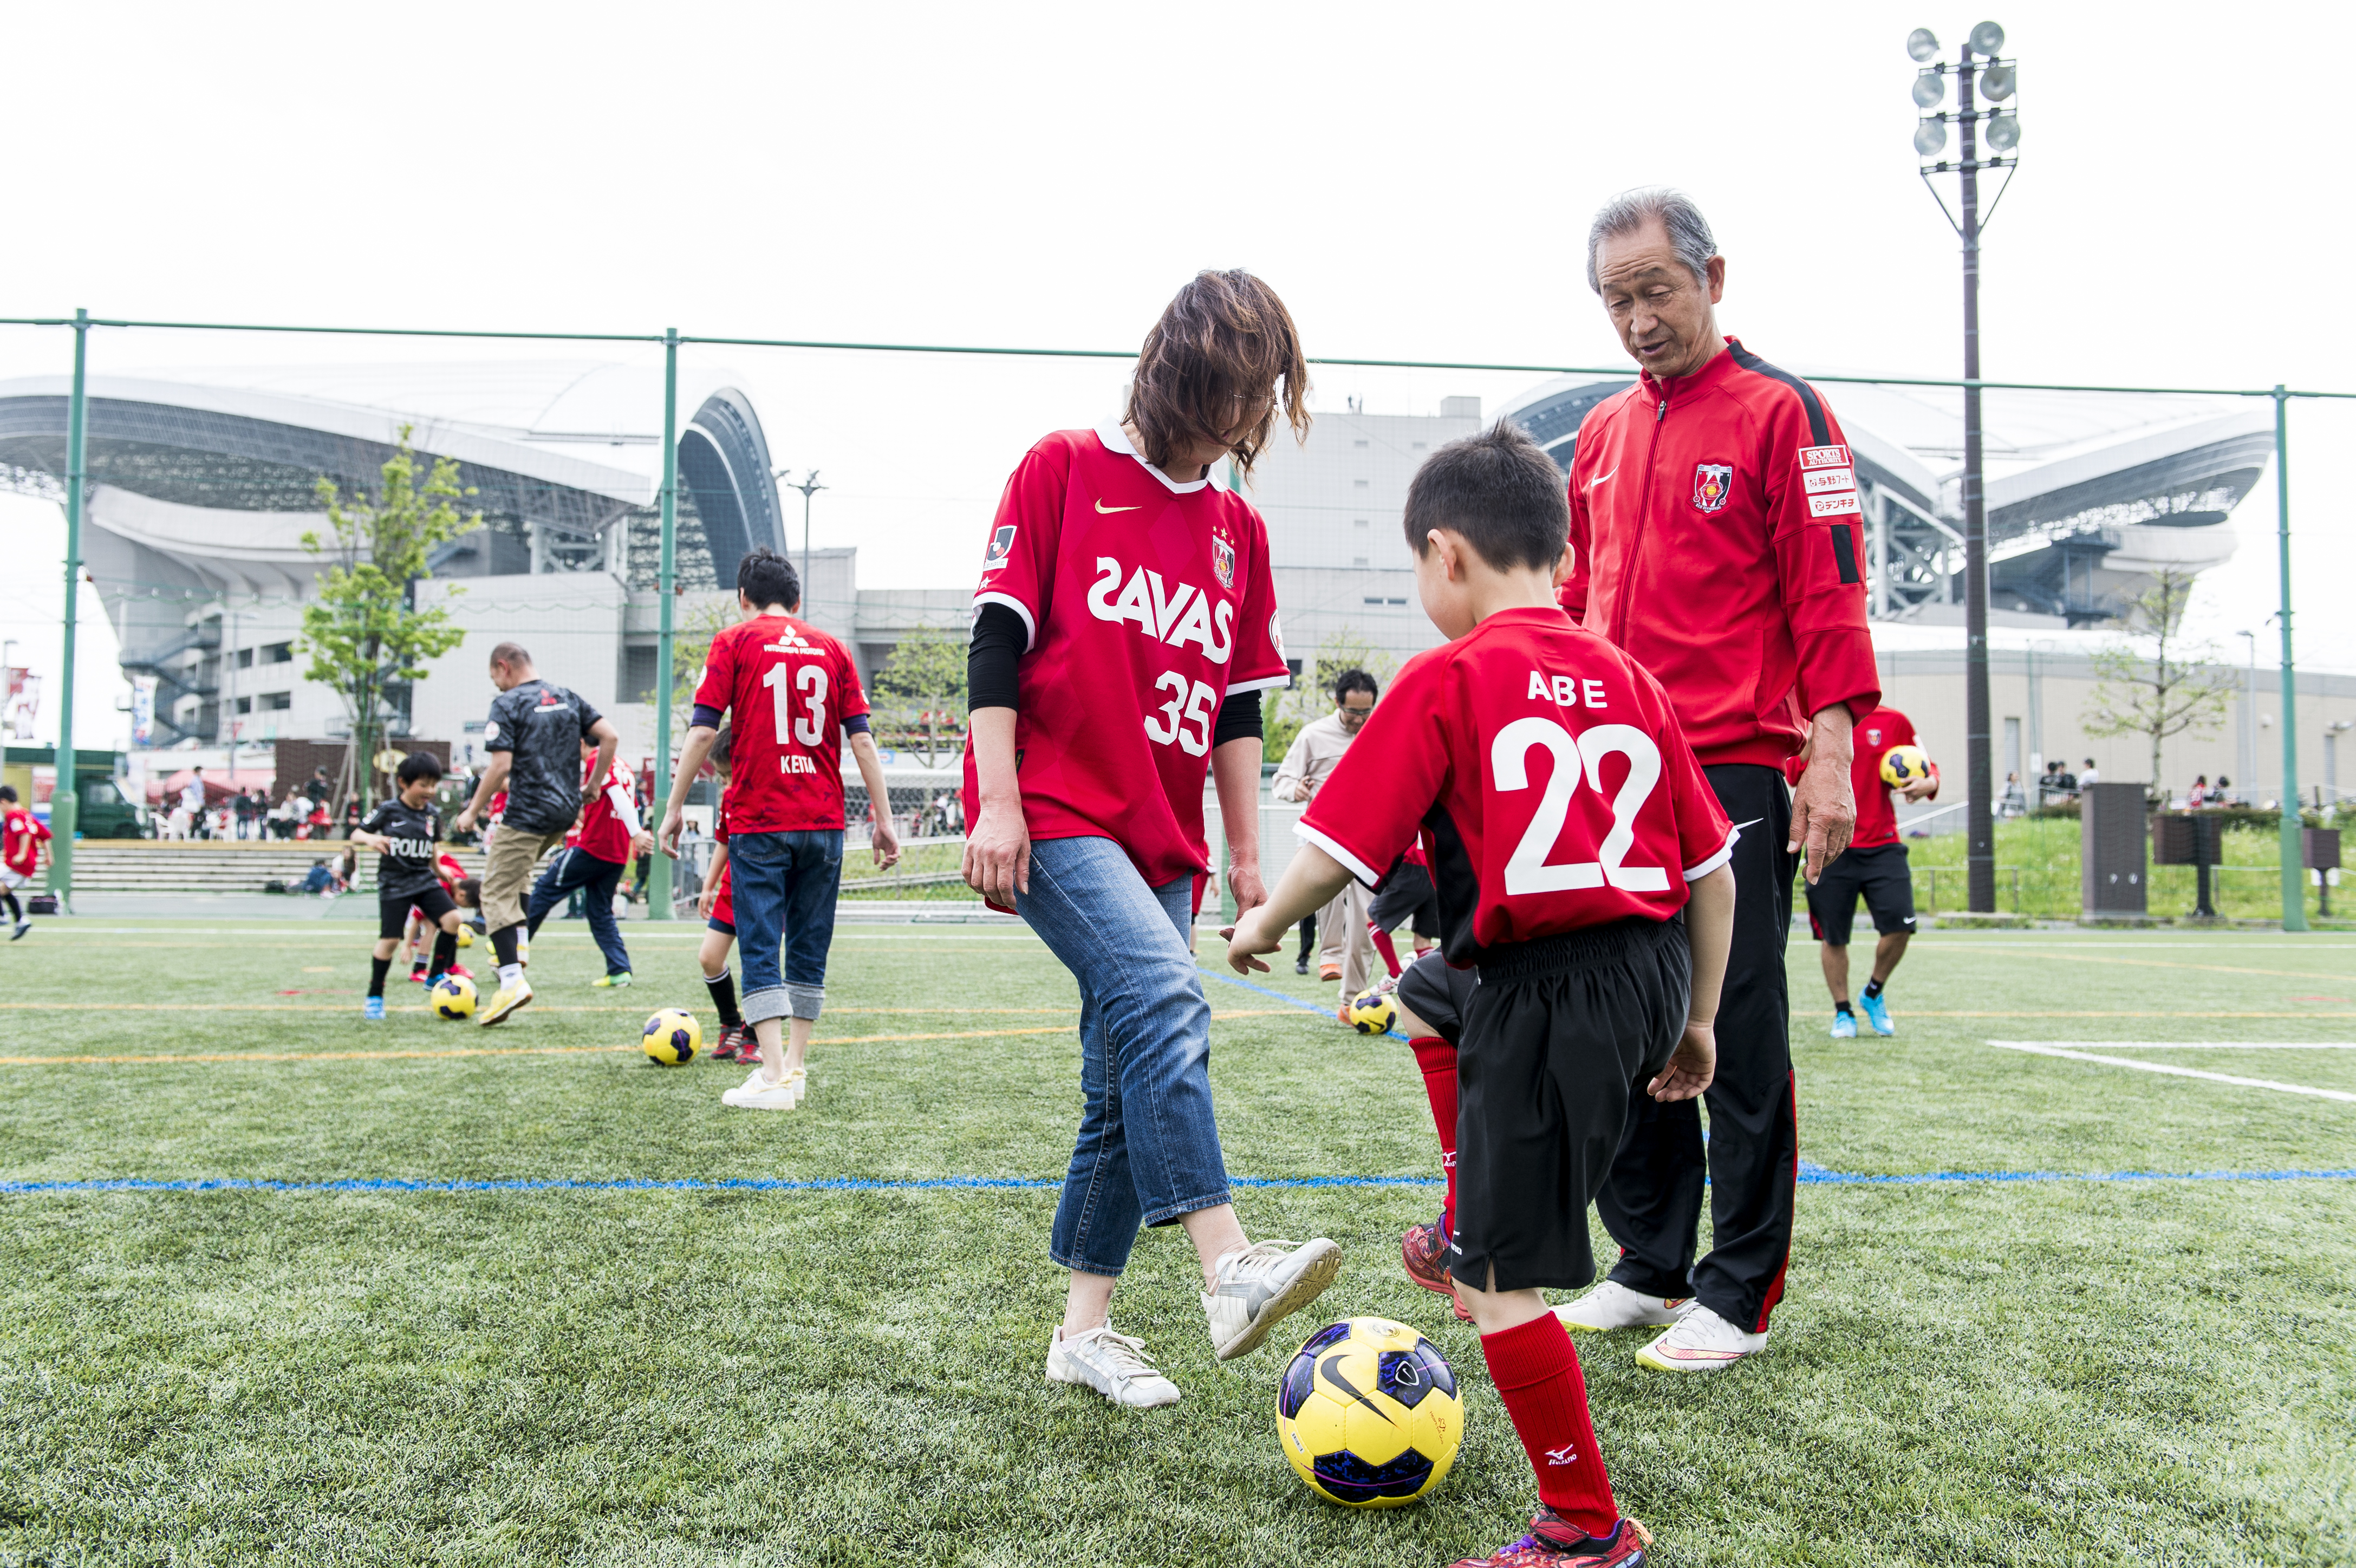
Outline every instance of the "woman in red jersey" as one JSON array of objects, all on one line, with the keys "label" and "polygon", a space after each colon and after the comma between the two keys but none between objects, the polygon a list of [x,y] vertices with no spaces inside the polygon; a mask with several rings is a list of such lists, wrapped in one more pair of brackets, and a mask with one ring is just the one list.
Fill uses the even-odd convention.
[{"label": "woman in red jersey", "polygon": [[1241,270],[1200,274],[1179,292],[1144,342],[1121,422],[1049,435],[1033,447],[1009,480],[986,545],[970,653],[965,877],[991,904],[1017,912],[1072,972],[1082,994],[1084,1117],[1052,1232],[1051,1259],[1071,1272],[1067,1305],[1046,1357],[1048,1380],[1087,1385],[1119,1405],[1150,1408],[1179,1398],[1137,1341],[1110,1328],[1108,1304],[1141,1225],[1181,1224],[1197,1251],[1214,1353],[1226,1360],[1257,1348],[1275,1322],[1322,1293],[1340,1266],[1333,1242],[1248,1242],[1231,1205],[1207,1076],[1209,1010],[1188,944],[1194,878],[1209,868],[1201,810],[1206,770],[1215,780],[1238,907],[1264,900],[1257,858],[1261,692],[1288,683],[1263,518],[1213,472],[1223,464],[1248,475],[1281,413],[1305,436],[1306,365],[1290,313],[1268,285]]}]

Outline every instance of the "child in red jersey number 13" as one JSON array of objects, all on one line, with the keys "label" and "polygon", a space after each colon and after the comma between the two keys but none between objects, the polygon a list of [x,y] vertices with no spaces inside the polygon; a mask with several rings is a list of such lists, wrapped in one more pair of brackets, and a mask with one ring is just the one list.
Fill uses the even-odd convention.
[{"label": "child in red jersey number 13", "polygon": [[1733,918],[1732,829],[1651,675],[1603,639],[1572,624],[1553,598],[1564,564],[1569,513],[1558,471],[1527,436],[1505,424],[1436,451],[1411,483],[1405,521],[1425,611],[1451,641],[1408,662],[1296,829],[1303,842],[1269,900],[1243,916],[1230,934],[1229,962],[1246,972],[1353,877],[1371,886],[1420,835],[1436,892],[1446,961],[1478,972],[1457,1060],[1456,1208],[1446,1268],[1482,1336],[1483,1353],[1536,1476],[1541,1505],[1526,1534],[1476,1564],[1636,1568],[1651,1544],[1644,1526],[1619,1514],[1591,1424],[1579,1358],[1540,1289],[1584,1286],[1594,1275],[1586,1208],[1617,1151],[1634,1084],[1664,1102],[1699,1095],[1715,1071],[1713,1029]]}]

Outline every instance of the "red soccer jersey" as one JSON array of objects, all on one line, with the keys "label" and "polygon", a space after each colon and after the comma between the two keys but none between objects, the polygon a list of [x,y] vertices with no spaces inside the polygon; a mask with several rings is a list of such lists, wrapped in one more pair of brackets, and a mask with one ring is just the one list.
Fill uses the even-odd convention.
[{"label": "red soccer jersey", "polygon": [[0,821],[0,866],[19,875],[29,877],[38,869],[38,844],[52,838],[50,829],[29,811],[19,806],[9,810]]},{"label": "red soccer jersey", "polygon": [[[1882,757],[1895,746],[1919,744],[1912,721],[1899,711],[1883,704],[1858,718],[1855,728],[1852,778],[1857,816],[1851,848],[1868,848],[1899,842],[1892,791],[1879,775]],[[1786,779],[1796,784],[1805,764],[1796,756],[1785,764]],[[1934,763],[1930,773],[1935,783],[1940,775]]]},{"label": "red soccer jersey", "polygon": [[[1018,664],[1017,768],[1029,833],[1034,839],[1099,835],[1119,843],[1151,886],[1209,867],[1203,820],[1204,784],[1217,713],[1226,697],[1288,683],[1264,520],[1246,500],[1209,480],[1177,484],[1143,461],[1117,425],[1098,431],[1059,431],[1038,442],[1010,478],[991,530],[975,603],[1011,607],[1028,629],[1027,651]],[[964,784],[967,822],[980,810],[976,768],[969,743]]]},{"label": "red soccer jersey", "polygon": [[843,723],[870,712],[851,659],[841,641],[808,623],[789,617],[762,616],[728,628],[714,637],[695,705],[728,712],[733,733],[732,776],[723,801],[734,831],[751,832],[842,829],[846,824],[841,768]]},{"label": "red soccer jersey", "polygon": [[1634,916],[1665,920],[1685,906],[1689,882],[1727,862],[1735,832],[1702,772],[1659,683],[1630,657],[1553,608],[1515,608],[1494,614],[1464,637],[1410,660],[1295,829],[1372,886],[1421,829],[1441,912],[1443,951],[1460,968],[1493,949]]},{"label": "red soccer jersey", "polygon": [[593,857],[611,864],[624,864],[629,860],[629,845],[638,831],[638,816],[633,795],[631,774],[617,763],[610,769],[604,787],[586,799],[577,841],[578,847]]}]

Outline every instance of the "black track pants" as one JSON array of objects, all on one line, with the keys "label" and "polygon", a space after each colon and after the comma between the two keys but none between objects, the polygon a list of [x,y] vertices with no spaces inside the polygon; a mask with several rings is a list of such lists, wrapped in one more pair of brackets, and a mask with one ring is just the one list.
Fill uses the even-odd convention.
[{"label": "black track pants", "polygon": [[1782,1294],[1792,1239],[1797,1158],[1785,961],[1795,857],[1786,854],[1791,795],[1779,768],[1738,764],[1708,767],[1704,770],[1730,817],[1741,830],[1731,862],[1738,886],[1728,972],[1716,1026],[1717,1074],[1706,1095],[1709,1125],[1707,1153],[1714,1249],[1696,1265],[1697,1227],[1704,1188],[1705,1142],[1696,1101],[1661,1105],[1635,1085],[1620,1149],[1596,1208],[1622,1252],[1610,1277],[1634,1291],[1663,1297],[1692,1295],[1742,1329],[1762,1332]]}]

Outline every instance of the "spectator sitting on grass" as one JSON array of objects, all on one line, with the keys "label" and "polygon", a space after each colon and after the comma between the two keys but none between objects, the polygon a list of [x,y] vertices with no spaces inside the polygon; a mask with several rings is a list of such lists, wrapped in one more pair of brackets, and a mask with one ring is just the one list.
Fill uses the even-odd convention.
[{"label": "spectator sitting on grass", "polygon": [[328,868],[327,860],[320,859],[314,862],[297,890],[306,895],[333,896],[335,877]]}]

